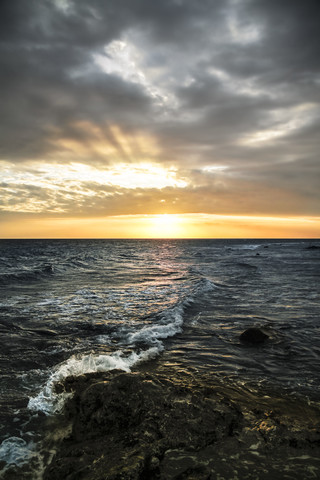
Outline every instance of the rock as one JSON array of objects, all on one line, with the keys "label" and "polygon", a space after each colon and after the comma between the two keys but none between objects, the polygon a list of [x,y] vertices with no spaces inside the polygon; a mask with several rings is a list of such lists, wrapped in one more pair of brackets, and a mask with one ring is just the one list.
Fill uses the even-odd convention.
[{"label": "rock", "polygon": [[54,269],[52,265],[50,264],[46,264],[43,268],[43,272],[46,273],[54,273]]},{"label": "rock", "polygon": [[320,249],[320,246],[312,245],[307,247],[306,248],[306,249],[311,250],[313,250]]},{"label": "rock", "polygon": [[[81,376],[78,383],[75,377],[66,383],[66,391],[72,385],[75,393],[66,406],[64,421],[57,419],[57,431],[62,428],[60,422],[71,421],[71,432],[59,446],[55,445],[56,455],[45,470],[43,480],[79,479],[86,480],[203,480],[221,478],[245,478],[249,480],[260,478],[272,478],[278,480],[284,478],[301,479],[307,468],[314,473],[314,479],[320,472],[320,433],[319,410],[304,405],[300,408],[290,400],[273,399],[264,391],[260,398],[239,389],[233,384],[229,386],[210,383],[210,377],[189,377],[180,372],[176,377],[164,374],[139,372],[134,373],[110,372],[106,374]],[[43,448],[47,451],[54,449],[44,440]],[[51,439],[55,436],[51,423]]]},{"label": "rock", "polygon": [[242,342],[254,344],[259,344],[264,342],[270,337],[258,328],[253,327],[244,331],[239,337]]}]

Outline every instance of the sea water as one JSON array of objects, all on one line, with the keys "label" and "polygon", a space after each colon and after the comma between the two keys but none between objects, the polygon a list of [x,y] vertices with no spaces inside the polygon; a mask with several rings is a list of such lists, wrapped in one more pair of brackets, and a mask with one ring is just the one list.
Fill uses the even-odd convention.
[{"label": "sea water", "polygon": [[[0,245],[0,330],[1,334],[0,443],[0,469],[4,476],[12,464],[20,468],[34,460],[33,478],[41,478],[42,459],[37,448],[41,418],[59,413],[67,395],[56,393],[55,385],[71,375],[120,369],[128,372],[143,361],[147,368],[149,359],[159,358],[178,369],[191,369],[195,372],[207,372],[227,382],[261,388],[275,388],[280,393],[303,396],[312,401],[319,400],[320,372],[320,327],[319,312],[320,242],[315,240],[8,240],[1,240]],[[260,345],[243,344],[238,336],[249,327],[258,327],[268,335],[268,340]]]}]

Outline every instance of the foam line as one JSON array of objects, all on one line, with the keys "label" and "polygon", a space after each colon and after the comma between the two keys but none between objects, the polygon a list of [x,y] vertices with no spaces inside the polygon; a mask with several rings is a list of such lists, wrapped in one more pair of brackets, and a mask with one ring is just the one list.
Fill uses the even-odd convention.
[{"label": "foam line", "polygon": [[51,375],[46,384],[37,396],[30,399],[28,404],[28,408],[34,411],[41,411],[47,414],[52,414],[60,411],[63,406],[65,401],[71,394],[62,393],[57,395],[54,387],[57,383],[62,382],[69,376],[77,376],[88,373],[101,372],[106,372],[110,370],[117,369],[123,370],[129,373],[131,367],[136,364],[156,356],[159,352],[159,348],[153,347],[140,353],[132,352],[129,356],[125,356],[123,352],[119,351],[109,355],[86,355],[79,359],[72,357],[65,362],[59,365]]}]

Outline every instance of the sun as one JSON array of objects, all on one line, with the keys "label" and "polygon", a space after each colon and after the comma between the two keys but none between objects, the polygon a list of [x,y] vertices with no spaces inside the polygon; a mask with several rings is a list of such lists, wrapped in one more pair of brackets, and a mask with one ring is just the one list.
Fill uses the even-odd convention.
[{"label": "sun", "polygon": [[173,214],[161,214],[155,215],[149,218],[150,223],[148,229],[148,236],[155,238],[177,238],[181,237],[183,230],[181,223],[181,219],[179,215]]}]

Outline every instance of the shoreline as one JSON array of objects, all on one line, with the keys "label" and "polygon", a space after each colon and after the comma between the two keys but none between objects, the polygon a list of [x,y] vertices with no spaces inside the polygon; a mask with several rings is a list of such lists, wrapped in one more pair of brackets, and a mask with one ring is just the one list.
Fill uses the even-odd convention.
[{"label": "shoreline", "polygon": [[[138,365],[130,374],[118,370],[69,378],[57,388],[75,392],[73,396],[66,404],[64,415],[48,419],[48,433],[43,443],[43,449],[57,452],[45,470],[43,480],[73,479],[98,480],[107,478],[111,480],[182,479],[199,480],[223,478],[269,479],[312,479],[320,475],[320,405],[311,405],[301,399],[284,396],[270,396],[270,392],[252,392],[209,375],[190,370],[180,371],[157,360]],[[62,432],[67,436],[61,441]]]}]

